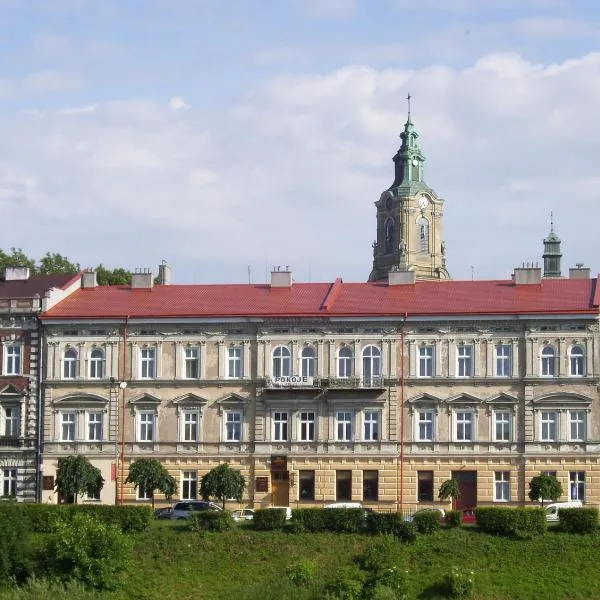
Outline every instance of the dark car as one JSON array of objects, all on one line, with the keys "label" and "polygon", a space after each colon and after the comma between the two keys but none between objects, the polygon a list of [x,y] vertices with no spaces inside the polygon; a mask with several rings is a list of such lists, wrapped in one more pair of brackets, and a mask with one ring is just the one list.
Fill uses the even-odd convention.
[{"label": "dark car", "polygon": [[164,508],[159,508],[154,511],[154,515],[156,519],[171,519],[172,509],[171,507],[166,507]]},{"label": "dark car", "polygon": [[205,511],[222,511],[222,508],[212,502],[196,500],[190,500],[186,501],[181,501],[174,504],[170,519],[186,519],[191,517],[194,512]]}]

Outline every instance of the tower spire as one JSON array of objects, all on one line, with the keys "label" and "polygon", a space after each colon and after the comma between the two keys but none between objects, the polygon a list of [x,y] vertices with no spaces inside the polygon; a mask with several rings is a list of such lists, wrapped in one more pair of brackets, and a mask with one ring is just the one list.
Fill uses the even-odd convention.
[{"label": "tower spire", "polygon": [[543,260],[544,264],[544,277],[561,277],[561,260],[562,256],[561,247],[561,240],[554,231],[553,212],[550,212],[550,232],[547,237],[543,240],[544,246]]},{"label": "tower spire", "polygon": [[410,92],[409,92],[406,99],[407,101],[408,108],[408,112],[407,123],[411,123],[411,100],[412,96],[411,96]]}]

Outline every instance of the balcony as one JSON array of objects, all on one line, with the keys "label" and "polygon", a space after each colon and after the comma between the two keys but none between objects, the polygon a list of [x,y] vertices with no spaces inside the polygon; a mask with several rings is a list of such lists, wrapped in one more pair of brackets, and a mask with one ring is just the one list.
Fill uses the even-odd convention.
[{"label": "balcony", "polygon": [[0,448],[12,448],[27,449],[31,449],[35,448],[36,440],[31,438],[27,438],[8,436],[0,436]]},{"label": "balcony", "polygon": [[328,380],[328,387],[332,389],[383,389],[385,386],[384,376],[364,376],[361,378],[356,377],[344,378],[332,378]]}]

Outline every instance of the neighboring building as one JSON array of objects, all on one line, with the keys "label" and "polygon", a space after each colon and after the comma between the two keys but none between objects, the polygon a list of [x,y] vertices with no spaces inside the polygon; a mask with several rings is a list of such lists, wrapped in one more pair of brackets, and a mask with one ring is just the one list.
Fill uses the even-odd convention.
[{"label": "neighboring building", "polygon": [[79,287],[79,276],[65,275],[31,276],[27,267],[8,267],[0,280],[0,490],[0,497],[13,497],[22,502],[36,502],[36,491],[39,487],[38,476],[39,441],[38,436],[38,381],[40,346],[38,315],[43,309],[47,309]]}]

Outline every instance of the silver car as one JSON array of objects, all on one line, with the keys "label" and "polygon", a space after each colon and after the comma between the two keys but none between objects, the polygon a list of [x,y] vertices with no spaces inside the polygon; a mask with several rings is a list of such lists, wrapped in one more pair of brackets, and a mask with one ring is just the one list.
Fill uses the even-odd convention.
[{"label": "silver car", "polygon": [[173,519],[189,519],[195,512],[204,511],[222,511],[223,509],[213,502],[196,500],[188,500],[177,502],[173,507],[170,518]]}]

